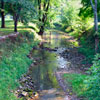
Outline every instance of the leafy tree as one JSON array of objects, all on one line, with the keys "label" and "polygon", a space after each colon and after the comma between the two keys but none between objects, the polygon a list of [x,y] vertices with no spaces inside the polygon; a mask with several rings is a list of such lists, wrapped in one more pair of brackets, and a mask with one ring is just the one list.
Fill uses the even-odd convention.
[{"label": "leafy tree", "polygon": [[[80,14],[84,19],[88,17],[93,17],[93,12],[90,0],[82,0],[82,2],[81,2],[83,6],[82,7],[80,10]],[[100,16],[100,0],[98,0],[97,7],[98,16]],[[94,0],[92,0],[93,2],[94,4]]]},{"label": "leafy tree", "polygon": [[44,32],[46,25],[50,25],[50,22],[54,19],[56,12],[54,12],[55,5],[56,7],[57,5],[59,1],[59,0],[54,1],[56,0],[35,0],[34,2],[35,6],[37,9],[37,18],[39,18],[35,20],[38,20],[38,25],[40,30],[39,30],[38,34],[42,36]]},{"label": "leafy tree", "polygon": [[80,15],[83,16],[81,17],[85,19],[85,18],[89,17],[94,18],[94,23],[95,35],[94,33],[95,37],[95,52],[98,52],[99,40],[98,27],[98,18],[100,15],[100,0],[82,0],[83,7],[81,8]]},{"label": "leafy tree", "polygon": [[41,35],[43,35],[44,29],[47,19],[48,12],[50,7],[50,0],[38,0],[38,12],[39,18],[38,16],[39,20],[40,24],[41,22],[40,30],[38,34]]},{"label": "leafy tree", "polygon": [[73,30],[75,30],[76,27],[80,27],[79,26],[80,19],[78,15],[80,10],[81,5],[79,6],[77,6],[81,3],[80,2],[79,0],[77,1],[78,0],[73,0],[67,1],[63,0],[62,4],[60,5],[62,5],[60,19],[61,17],[61,23],[62,27],[64,30],[68,28],[69,27]]},{"label": "leafy tree", "polygon": [[11,14],[13,16],[14,24],[14,32],[17,32],[17,29],[18,21],[20,21],[24,23],[28,23],[28,22],[32,17],[34,14],[35,8],[34,10],[33,2],[30,0],[15,0],[17,1],[13,0],[8,0],[6,1],[7,5],[6,8],[9,14]]}]

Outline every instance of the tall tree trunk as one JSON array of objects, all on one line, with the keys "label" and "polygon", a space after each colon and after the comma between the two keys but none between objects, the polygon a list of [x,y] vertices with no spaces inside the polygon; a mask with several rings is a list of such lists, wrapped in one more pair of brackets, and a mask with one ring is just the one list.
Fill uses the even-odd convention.
[{"label": "tall tree trunk", "polygon": [[95,33],[95,51],[97,54],[98,50],[99,42],[98,29],[98,20],[97,7],[97,0],[95,0],[95,6],[92,1],[93,0],[90,0],[92,8],[93,8],[94,14],[94,21]]},{"label": "tall tree trunk", "polygon": [[[38,21],[40,21],[44,24],[41,26],[40,25],[40,30],[38,34],[42,36],[43,36],[44,31],[46,22],[47,21],[47,17],[50,4],[50,0],[48,2],[49,3],[46,2],[44,2],[43,8],[44,12],[45,13],[41,16],[43,16],[41,20]],[[46,4],[46,3],[47,3],[47,7]]]},{"label": "tall tree trunk", "polygon": [[18,22],[18,15],[16,13],[14,16],[14,32],[17,32],[17,28]]},{"label": "tall tree trunk", "polygon": [[5,19],[4,6],[4,0],[1,0],[1,28],[5,28]]},{"label": "tall tree trunk", "polygon": [[95,4],[94,13],[94,17],[95,29],[96,34],[95,32],[96,35],[95,38],[95,51],[97,54],[98,50],[99,43],[98,30],[98,20],[97,7],[97,0],[95,0]]},{"label": "tall tree trunk", "polygon": [[43,36],[44,30],[44,26],[43,24],[40,28],[40,30],[38,34],[42,36]]}]

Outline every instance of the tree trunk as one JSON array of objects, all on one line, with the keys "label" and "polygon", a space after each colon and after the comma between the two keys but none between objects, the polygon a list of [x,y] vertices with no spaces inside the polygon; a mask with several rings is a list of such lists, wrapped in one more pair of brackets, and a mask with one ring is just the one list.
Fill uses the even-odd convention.
[{"label": "tree trunk", "polygon": [[95,51],[97,54],[98,50],[99,43],[98,32],[98,21],[97,8],[97,0],[95,0],[95,4],[94,13],[94,17],[95,29],[95,35],[96,33],[95,40]]},{"label": "tree trunk", "polygon": [[44,26],[41,26],[40,29],[39,34],[38,32],[39,35],[43,36],[44,30]]},{"label": "tree trunk", "polygon": [[18,15],[15,14],[14,19],[14,32],[17,32],[17,28],[18,22]]},{"label": "tree trunk", "polygon": [[[38,20],[44,24],[41,26],[40,25],[40,30],[38,34],[42,36],[43,36],[44,31],[46,22],[47,20],[47,16],[50,4],[50,0],[48,3],[47,2],[46,2],[44,2],[43,8],[44,12],[42,16],[42,20],[41,18]],[[41,5],[39,5],[40,7],[39,6],[39,12],[41,10]],[[41,15],[40,12],[39,13],[39,15]],[[46,7],[46,3],[47,3],[47,5]],[[40,1],[41,3],[41,0]]]},{"label": "tree trunk", "polygon": [[41,0],[38,0],[38,4],[39,8],[38,6],[39,14],[39,21],[41,21]]},{"label": "tree trunk", "polygon": [[98,53],[99,45],[99,40],[98,36],[95,36],[95,53]]},{"label": "tree trunk", "polygon": [[98,50],[99,42],[98,29],[98,20],[97,7],[97,0],[95,0],[95,6],[92,1],[93,0],[90,0],[92,8],[93,8],[94,14],[94,22],[95,34],[95,51],[97,54]]},{"label": "tree trunk", "polygon": [[5,28],[5,19],[4,6],[4,2],[5,1],[1,0],[1,28]]}]

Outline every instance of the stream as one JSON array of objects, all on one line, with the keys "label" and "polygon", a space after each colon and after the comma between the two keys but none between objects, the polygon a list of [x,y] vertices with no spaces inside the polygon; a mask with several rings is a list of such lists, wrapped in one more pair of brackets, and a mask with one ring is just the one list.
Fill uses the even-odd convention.
[{"label": "stream", "polygon": [[67,70],[68,63],[60,54],[64,51],[66,50],[66,45],[64,45],[63,41],[65,41],[65,34],[60,34],[56,32],[52,32],[52,34],[48,35],[44,35],[44,40],[45,44],[44,42],[39,49],[36,49],[32,51],[32,55],[31,55],[36,62],[31,68],[30,72],[32,79],[35,83],[36,88],[34,89],[41,91],[39,92],[40,94],[40,100],[68,100],[68,96],[67,98],[65,94],[63,91],[59,85],[59,84],[56,78],[55,73],[58,70],[63,70],[61,69]]},{"label": "stream", "polygon": [[[27,99],[30,100],[77,100],[75,99],[70,99],[68,94],[66,94],[67,87],[63,80],[61,74],[59,73],[63,73],[67,71],[69,71],[68,70],[70,66],[70,62],[69,62],[61,55],[62,51],[63,53],[70,45],[71,47],[70,42],[68,43],[69,36],[63,33],[55,32],[57,31],[51,31],[53,32],[49,32],[49,34],[45,34],[43,37],[43,43],[37,47],[32,49],[30,56],[31,54],[31,58],[34,61],[30,68],[28,74],[29,72],[29,78],[27,75],[27,77],[29,81],[27,82],[24,80],[27,80],[23,78],[22,81],[23,79],[26,83],[23,83],[27,85],[28,84],[32,85],[33,82],[34,84],[34,91],[38,91],[37,92],[39,95],[39,99]],[[26,95],[25,92],[24,94]],[[31,76],[31,80],[30,78]],[[27,100],[26,98],[25,100]]]}]

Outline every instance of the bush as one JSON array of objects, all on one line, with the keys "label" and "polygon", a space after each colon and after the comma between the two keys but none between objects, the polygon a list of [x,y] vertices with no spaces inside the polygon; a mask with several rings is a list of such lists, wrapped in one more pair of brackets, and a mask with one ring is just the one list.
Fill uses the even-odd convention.
[{"label": "bush", "polygon": [[94,62],[93,60],[93,65],[90,69],[89,74],[90,72],[91,77],[87,77],[87,79],[85,81],[86,86],[87,90],[85,96],[90,98],[87,100],[100,100],[100,54],[97,54],[95,57]]}]

